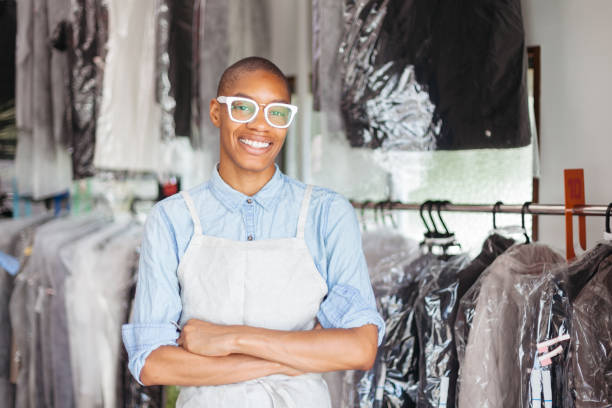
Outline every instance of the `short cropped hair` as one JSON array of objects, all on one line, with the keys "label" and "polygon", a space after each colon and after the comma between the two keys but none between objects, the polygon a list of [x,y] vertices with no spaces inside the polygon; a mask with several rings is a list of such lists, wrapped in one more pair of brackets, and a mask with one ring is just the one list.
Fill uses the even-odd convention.
[{"label": "short cropped hair", "polygon": [[239,77],[242,73],[262,70],[268,72],[276,76],[284,82],[288,94],[291,95],[291,91],[288,79],[282,71],[273,63],[267,59],[255,56],[251,56],[240,60],[233,64],[224,71],[220,79],[217,90],[217,96],[221,96]]}]

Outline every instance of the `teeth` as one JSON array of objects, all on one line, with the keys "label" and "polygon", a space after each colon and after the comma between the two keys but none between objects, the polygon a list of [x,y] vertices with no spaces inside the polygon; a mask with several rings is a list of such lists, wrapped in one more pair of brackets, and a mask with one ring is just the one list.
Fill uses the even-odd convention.
[{"label": "teeth", "polygon": [[244,139],[240,138],[239,141],[250,146],[257,148],[265,148],[269,146],[271,144],[270,143],[254,141],[252,140]]}]

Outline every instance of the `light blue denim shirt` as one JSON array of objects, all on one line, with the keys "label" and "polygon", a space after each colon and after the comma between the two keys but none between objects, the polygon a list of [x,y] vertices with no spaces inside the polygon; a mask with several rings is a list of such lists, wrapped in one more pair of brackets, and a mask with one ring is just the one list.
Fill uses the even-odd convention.
[{"label": "light blue denim shirt", "polygon": [[[157,203],[147,219],[140,257],[138,280],[131,323],[123,326],[123,339],[129,358],[129,368],[134,377],[140,382],[140,372],[149,354],[162,345],[177,345],[178,332],[171,321],[179,322],[182,308],[177,269],[193,234],[193,223],[183,198],[178,194]],[[317,317],[323,328],[351,328],[374,323],[378,328],[378,343],[381,343],[384,333],[384,321],[378,313],[362,249],[360,229],[354,209],[348,200],[329,189],[313,187],[305,231],[305,241],[318,270],[328,286],[328,293],[321,304]],[[211,180],[189,190],[201,221],[204,234],[245,242],[250,235],[255,240],[287,238],[295,236],[300,207],[306,185],[283,174],[278,168],[270,181],[247,202],[249,197],[235,190],[223,181],[215,167]]]}]

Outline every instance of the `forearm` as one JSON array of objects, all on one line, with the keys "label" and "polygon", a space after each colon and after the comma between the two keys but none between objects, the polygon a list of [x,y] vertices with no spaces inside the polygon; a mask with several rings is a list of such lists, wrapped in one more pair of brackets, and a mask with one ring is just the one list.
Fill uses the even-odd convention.
[{"label": "forearm", "polygon": [[234,337],[233,344],[233,352],[253,356],[287,365],[306,372],[321,372],[354,369],[366,370],[372,367],[376,355],[377,345],[377,328],[373,325],[367,325],[362,327],[349,329],[332,329],[301,331],[280,331],[241,326]]},{"label": "forearm", "polygon": [[239,382],[279,373],[289,373],[290,369],[278,363],[247,355],[235,354],[223,357],[211,357],[198,355],[185,350],[181,347],[169,346],[162,346],[155,350],[149,355],[141,372],[141,381],[146,385],[173,385],[188,386],[219,385]]}]

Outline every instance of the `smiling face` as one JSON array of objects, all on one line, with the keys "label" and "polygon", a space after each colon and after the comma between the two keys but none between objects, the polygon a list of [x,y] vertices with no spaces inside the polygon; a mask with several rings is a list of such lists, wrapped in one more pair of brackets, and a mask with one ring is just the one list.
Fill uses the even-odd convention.
[{"label": "smiling face", "polygon": [[222,91],[223,96],[229,97],[233,96],[249,98],[261,105],[257,116],[249,123],[237,123],[231,120],[226,105],[213,100],[210,104],[210,116],[213,124],[220,129],[220,165],[219,169],[237,176],[259,174],[263,177],[271,177],[275,170],[274,161],[281,149],[286,136],[287,130],[273,127],[268,124],[264,117],[264,105],[275,102],[290,103],[290,96],[284,81],[276,75],[264,70],[245,71]]}]

